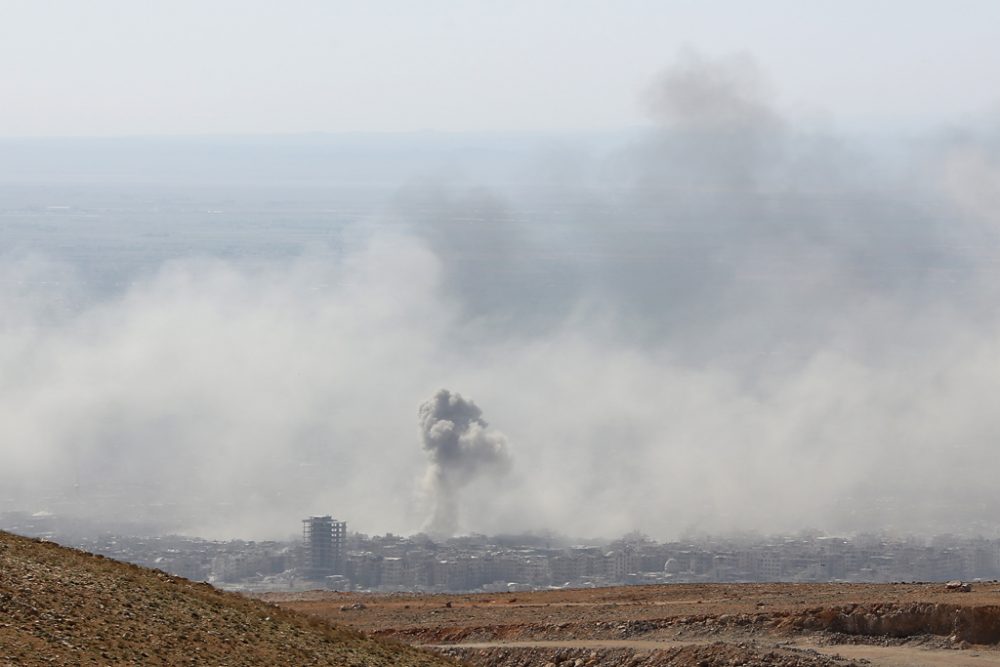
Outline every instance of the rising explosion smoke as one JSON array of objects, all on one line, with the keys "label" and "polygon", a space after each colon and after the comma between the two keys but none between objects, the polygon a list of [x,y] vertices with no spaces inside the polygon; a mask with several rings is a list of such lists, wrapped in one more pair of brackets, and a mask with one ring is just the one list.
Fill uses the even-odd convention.
[{"label": "rising explosion smoke", "polygon": [[435,535],[453,536],[458,529],[459,490],[477,477],[501,475],[509,469],[510,461],[506,437],[501,433],[488,427],[488,423],[481,418],[482,412],[471,400],[464,400],[460,394],[442,388],[431,398],[421,404],[418,414],[423,447],[429,458],[429,465],[424,482],[432,503],[432,513],[425,526],[426,531]]}]

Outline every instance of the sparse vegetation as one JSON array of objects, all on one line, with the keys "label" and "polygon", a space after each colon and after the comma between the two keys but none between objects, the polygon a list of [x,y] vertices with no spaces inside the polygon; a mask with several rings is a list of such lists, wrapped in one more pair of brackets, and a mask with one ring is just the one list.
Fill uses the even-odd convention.
[{"label": "sparse vegetation", "polygon": [[220,591],[208,585],[46,543],[0,532],[0,665],[223,665],[233,667],[245,665],[333,665],[430,667],[455,663],[448,659],[389,640],[376,639],[267,603]]}]

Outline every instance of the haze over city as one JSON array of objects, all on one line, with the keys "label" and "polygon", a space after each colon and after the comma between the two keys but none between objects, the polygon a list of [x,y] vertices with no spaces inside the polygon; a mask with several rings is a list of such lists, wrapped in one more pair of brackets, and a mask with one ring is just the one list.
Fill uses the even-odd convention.
[{"label": "haze over city", "polygon": [[636,529],[661,540],[684,534],[813,529],[845,534],[871,530],[997,536],[1000,415],[991,400],[1000,368],[1000,70],[995,3],[969,2],[958,14],[934,3],[757,3],[325,3],[0,2],[0,443],[0,511],[44,511],[209,537],[286,538],[309,513],[333,513],[364,532],[463,534],[554,530],[575,537],[615,537]]}]

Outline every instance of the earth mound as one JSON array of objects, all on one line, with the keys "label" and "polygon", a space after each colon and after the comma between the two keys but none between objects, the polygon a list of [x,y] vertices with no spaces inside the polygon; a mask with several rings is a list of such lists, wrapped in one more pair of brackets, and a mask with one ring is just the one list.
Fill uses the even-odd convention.
[{"label": "earth mound", "polygon": [[0,665],[223,665],[232,667],[246,665],[347,665],[423,667],[455,665],[450,659],[398,643],[374,638],[262,602],[217,590],[210,586],[59,546],[0,532]]}]

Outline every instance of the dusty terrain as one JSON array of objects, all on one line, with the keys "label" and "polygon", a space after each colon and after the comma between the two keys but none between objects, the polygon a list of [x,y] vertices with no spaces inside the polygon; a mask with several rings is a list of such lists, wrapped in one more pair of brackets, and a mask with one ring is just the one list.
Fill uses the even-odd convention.
[{"label": "dusty terrain", "polygon": [[258,601],[219,591],[209,586],[81,552],[0,532],[0,666],[62,665],[343,665],[433,667],[455,661],[391,641],[379,640]]},{"label": "dusty terrain", "polygon": [[976,583],[971,592],[950,592],[941,584],[849,585],[746,584],[742,585],[681,585],[481,595],[374,595],[322,593],[268,596],[263,602],[221,592],[212,587],[53,545],[0,533],[0,665],[279,665],[430,666],[464,663],[488,667],[544,667],[773,665],[789,667],[846,667],[854,665],[1000,665],[1000,583]]},{"label": "dusty terrain", "polygon": [[1000,583],[975,583],[971,592],[948,592],[942,583],[877,585],[810,584],[675,585],[507,594],[448,595],[370,595],[314,592],[304,594],[267,596],[282,606],[369,633],[431,648],[478,665],[504,666],[663,665],[1000,665]]}]

